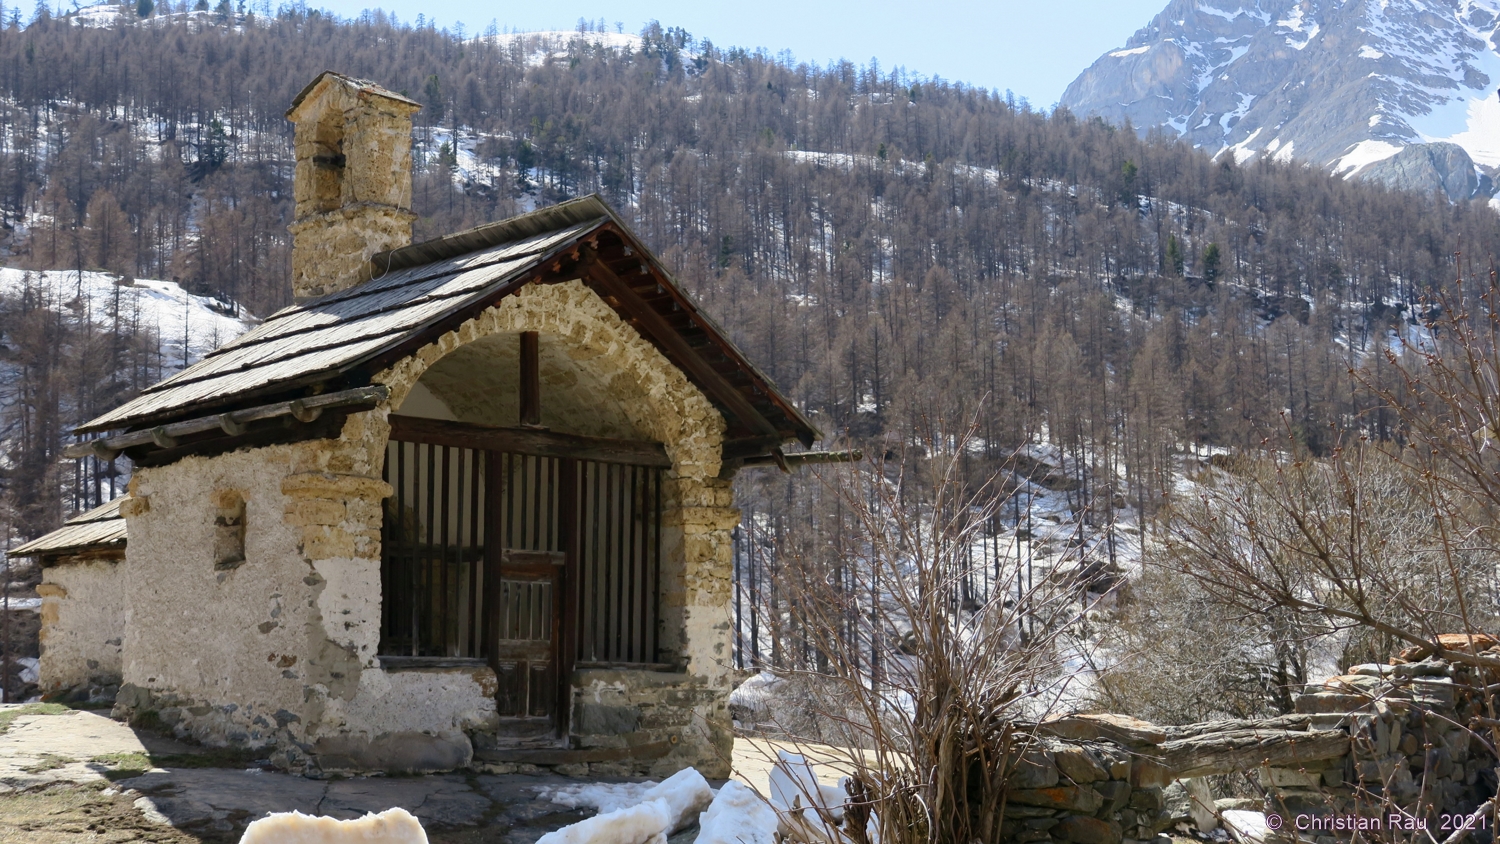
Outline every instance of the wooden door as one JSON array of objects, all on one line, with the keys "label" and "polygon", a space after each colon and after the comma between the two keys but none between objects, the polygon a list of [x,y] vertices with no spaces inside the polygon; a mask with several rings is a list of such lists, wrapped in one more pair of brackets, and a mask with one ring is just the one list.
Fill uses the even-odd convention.
[{"label": "wooden door", "polygon": [[498,680],[496,698],[498,714],[505,719],[520,719],[528,723],[509,723],[506,732],[515,735],[552,733],[557,712],[563,590],[561,580],[564,558],[561,553],[525,551],[505,549],[497,555],[498,569],[490,579],[491,589],[488,605],[493,608],[490,661]]}]

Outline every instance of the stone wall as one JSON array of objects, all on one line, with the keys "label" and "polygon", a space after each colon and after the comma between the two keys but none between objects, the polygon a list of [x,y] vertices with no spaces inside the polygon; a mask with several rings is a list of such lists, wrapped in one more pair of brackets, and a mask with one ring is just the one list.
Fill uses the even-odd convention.
[{"label": "stone wall", "polygon": [[727,698],[711,678],[676,672],[590,670],[575,673],[571,729],[574,745],[582,749],[633,749],[633,758],[590,762],[586,771],[579,768],[570,772],[595,776],[642,776],[665,777],[691,765],[709,778],[728,778],[733,747],[733,733],[724,727],[727,721]]},{"label": "stone wall", "polygon": [[[1495,758],[1462,727],[1485,715],[1466,688],[1476,679],[1467,667],[1430,659],[1391,665],[1363,665],[1295,697],[1295,714],[1269,719],[1161,727],[1116,715],[1070,716],[1041,723],[1036,743],[1016,758],[1005,807],[1004,841],[1109,844],[1145,839],[1176,828],[1195,828],[1206,834],[1222,824],[1237,841],[1265,841],[1265,818],[1275,814],[1285,827],[1278,840],[1293,840],[1294,826],[1303,840],[1330,844],[1350,837],[1322,827],[1335,818],[1377,819],[1388,832],[1394,815],[1406,823],[1423,823],[1441,839],[1440,814],[1469,814],[1496,792]],[[1252,797],[1214,793],[1212,776],[1250,774],[1257,790]]]},{"label": "stone wall", "polygon": [[374,253],[409,245],[414,215],[411,211],[411,116],[421,106],[373,85],[327,73],[287,115],[295,124],[294,151],[295,157],[294,190],[296,220],[289,229],[293,236],[292,267],[294,296],[300,300],[347,288],[358,281]]},{"label": "stone wall", "polygon": [[43,580],[36,590],[42,599],[40,640],[41,652],[39,687],[46,698],[76,701],[113,701],[122,679],[121,651],[125,625],[125,606],[119,599],[121,591],[120,553],[65,557],[43,568]]}]

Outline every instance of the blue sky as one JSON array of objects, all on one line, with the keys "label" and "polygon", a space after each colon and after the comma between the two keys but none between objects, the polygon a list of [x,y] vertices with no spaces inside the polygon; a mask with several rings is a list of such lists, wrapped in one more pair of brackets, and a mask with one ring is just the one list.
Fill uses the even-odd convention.
[{"label": "blue sky", "polygon": [[[470,33],[479,33],[494,19],[499,27],[524,30],[572,29],[580,18],[623,23],[626,32],[637,32],[649,19],[685,29],[720,46],[763,47],[775,53],[788,49],[797,59],[822,63],[842,57],[861,65],[876,57],[884,69],[900,66],[919,73],[1014,92],[1045,108],[1056,102],[1069,82],[1103,52],[1118,46],[1166,5],[1166,0],[992,0],[985,2],[930,0],[926,3],[838,0],[762,0],[734,3],[673,0],[550,0],[546,2],[486,4],[453,0],[381,0],[379,5],[410,23],[420,12],[446,28],[461,20]],[[371,0],[308,0],[308,4],[351,17],[372,4]]]}]

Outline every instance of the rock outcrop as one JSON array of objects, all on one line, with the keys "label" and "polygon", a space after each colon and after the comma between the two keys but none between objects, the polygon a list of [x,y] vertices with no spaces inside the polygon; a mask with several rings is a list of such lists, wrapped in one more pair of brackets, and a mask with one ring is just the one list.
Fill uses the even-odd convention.
[{"label": "rock outcrop", "polygon": [[[1060,104],[1080,115],[1096,115],[1146,131],[1162,127],[1215,154],[1233,154],[1240,162],[1259,156],[1301,160],[1346,175],[1360,173],[1412,146],[1442,140],[1462,146],[1473,161],[1485,167],[1500,166],[1500,145],[1493,142],[1492,118],[1500,118],[1494,87],[1500,83],[1500,9],[1491,4],[1458,0],[1174,0],[1121,48],[1103,55],[1068,87]],[[1488,183],[1466,174],[1448,149],[1420,151],[1369,176],[1400,188],[1441,189],[1452,198],[1463,199],[1492,190]]]},{"label": "rock outcrop", "polygon": [[1441,192],[1451,201],[1457,202],[1493,192],[1493,186],[1489,177],[1478,172],[1472,159],[1462,147],[1449,143],[1432,143],[1409,146],[1390,158],[1378,162],[1360,171],[1357,178],[1385,184],[1391,188],[1422,193]]}]

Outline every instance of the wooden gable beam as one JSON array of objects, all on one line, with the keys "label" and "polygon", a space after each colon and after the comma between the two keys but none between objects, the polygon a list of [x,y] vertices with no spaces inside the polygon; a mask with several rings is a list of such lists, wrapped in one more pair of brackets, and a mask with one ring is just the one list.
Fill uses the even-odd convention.
[{"label": "wooden gable beam", "polygon": [[579,267],[581,278],[607,302],[620,308],[652,339],[659,343],[709,396],[717,401],[743,425],[765,435],[782,436],[775,426],[754,408],[747,398],[710,365],[666,319],[650,306],[621,278],[598,258],[594,250],[588,250]]}]

